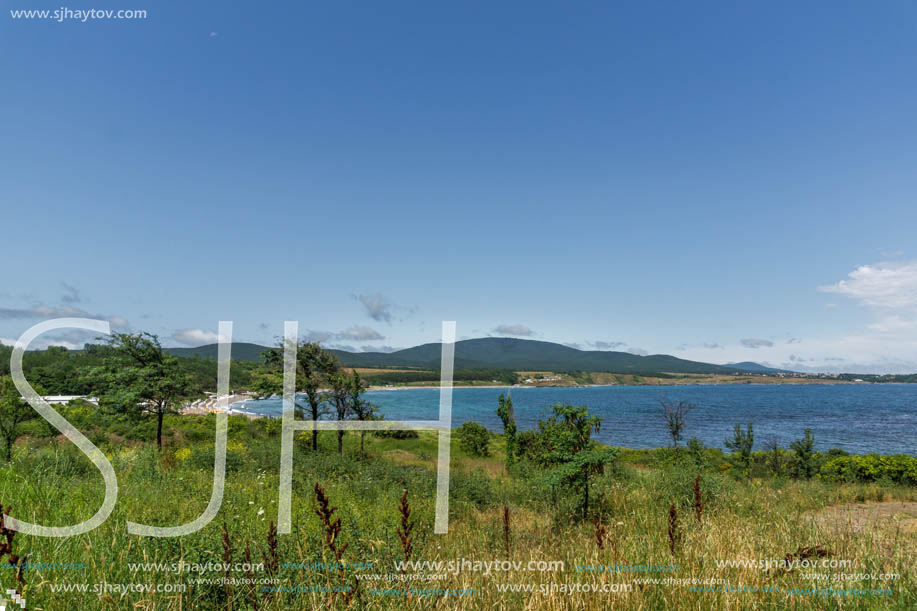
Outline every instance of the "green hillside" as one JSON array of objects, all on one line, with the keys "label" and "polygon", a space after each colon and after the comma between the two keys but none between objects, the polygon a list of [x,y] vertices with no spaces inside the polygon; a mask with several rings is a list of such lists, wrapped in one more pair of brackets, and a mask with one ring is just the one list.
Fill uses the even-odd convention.
[{"label": "green hillside", "polygon": [[[257,344],[241,342],[232,342],[231,357],[237,360],[260,362],[262,353],[269,348]],[[218,355],[218,344],[209,344],[204,346],[189,348],[168,348],[167,351],[177,356],[184,357],[195,357],[216,359]]]},{"label": "green hillside", "polygon": [[[645,374],[663,372],[681,373],[730,374],[740,369],[735,366],[723,366],[686,360],[667,355],[640,356],[625,352],[603,351],[585,351],[550,342],[509,338],[481,338],[455,342],[455,367],[462,369],[509,369],[519,371],[602,371]],[[390,353],[372,352],[353,353],[339,350],[331,350],[345,366],[360,367],[398,367],[439,369],[442,344],[430,343]],[[232,358],[244,360],[259,360],[266,347],[248,343],[233,343]],[[216,358],[217,350],[216,343],[196,348],[170,348],[171,353],[182,356],[197,355],[204,358]],[[744,371],[760,370],[742,367]]]}]

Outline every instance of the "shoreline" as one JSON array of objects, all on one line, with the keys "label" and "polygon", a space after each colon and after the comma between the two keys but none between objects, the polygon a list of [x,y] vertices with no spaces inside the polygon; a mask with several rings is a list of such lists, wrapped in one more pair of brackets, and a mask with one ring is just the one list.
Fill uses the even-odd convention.
[{"label": "shoreline", "polygon": [[[770,381],[766,382],[754,381],[730,382],[704,381],[683,381],[671,383],[659,382],[635,384],[571,384],[531,385],[453,384],[451,388],[510,389],[577,388],[644,387],[709,386],[811,386],[834,385],[908,385],[908,382],[858,382],[843,380],[819,380],[799,379],[799,381]],[[368,386],[366,391],[389,391],[434,388],[441,387],[438,383],[392,386]]]},{"label": "shoreline", "polygon": [[[842,381],[811,382],[807,383],[803,381],[786,383],[762,382],[725,383],[707,381],[681,384],[601,384],[579,385],[553,385],[549,386],[523,385],[510,386],[506,385],[454,385],[452,389],[484,389],[509,391],[531,389],[573,389],[651,387],[667,388],[672,386],[691,387],[723,387],[727,386],[746,387],[750,386],[761,387],[778,385],[802,387],[809,386],[843,385],[872,386],[908,386],[910,383],[896,382],[881,383]],[[280,414],[272,414],[247,411],[246,403],[259,401],[252,392],[244,392],[228,396],[229,408],[226,412],[230,415],[241,415],[251,418],[278,418]],[[180,415],[204,415],[218,412],[216,398],[210,398],[185,407],[180,411]],[[405,386],[368,386],[366,392],[378,392],[424,390],[437,390],[439,385],[429,385]]]}]

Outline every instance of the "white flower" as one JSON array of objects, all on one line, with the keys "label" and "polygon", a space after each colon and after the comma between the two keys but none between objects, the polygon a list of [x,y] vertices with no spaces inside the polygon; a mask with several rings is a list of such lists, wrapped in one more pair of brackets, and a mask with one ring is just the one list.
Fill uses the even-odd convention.
[{"label": "white flower", "polygon": [[263,508],[259,508],[257,515],[260,516],[264,514],[264,510]]}]

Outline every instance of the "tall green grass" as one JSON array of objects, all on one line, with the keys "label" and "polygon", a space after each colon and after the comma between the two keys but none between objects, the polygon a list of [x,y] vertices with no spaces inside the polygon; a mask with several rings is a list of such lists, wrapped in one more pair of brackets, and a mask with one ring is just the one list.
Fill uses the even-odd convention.
[{"label": "tall green grass", "polygon": [[[166,421],[171,433],[163,453],[131,433],[123,421],[93,425],[88,416],[79,426],[93,435],[119,475],[119,503],[106,523],[90,533],[62,540],[16,535],[15,550],[35,563],[84,563],[85,569],[30,570],[25,572],[27,608],[60,611],[95,609],[598,609],[907,609],[917,607],[917,546],[915,534],[893,524],[862,529],[854,524],[838,527],[818,517],[825,507],[866,501],[917,500],[917,489],[885,482],[857,483],[756,478],[744,481],[720,470],[716,453],[706,468],[662,452],[624,452],[619,462],[596,479],[594,519],[605,527],[600,547],[596,542],[596,522],[578,518],[579,495],[549,487],[537,468],[524,462],[507,473],[500,439],[494,438],[489,458],[470,456],[453,442],[449,535],[433,535],[436,441],[432,433],[405,440],[367,436],[368,459],[358,460],[358,436],[348,434],[345,457],[338,456],[332,434],[323,435],[319,453],[312,453],[305,438],[297,439],[294,460],[293,534],[270,537],[271,523],[277,520],[280,439],[277,422],[231,417],[226,491],[218,517],[201,531],[182,538],[145,538],[127,534],[125,521],[165,526],[190,522],[206,508],[212,484],[213,417],[175,417]],[[190,579],[199,575],[131,571],[127,563],[222,562],[228,552],[234,561],[277,557],[279,564],[325,562],[337,559],[328,543],[327,526],[316,514],[316,481],[342,523],[334,541],[343,562],[374,564],[366,573],[396,573],[393,562],[405,559],[403,497],[410,510],[412,560],[563,560],[566,571],[483,574],[465,571],[441,581],[409,582],[416,587],[474,588],[472,596],[433,597],[372,595],[371,588],[401,585],[358,581],[336,569],[276,568],[276,576],[284,586],[359,584],[353,599],[321,593],[265,592],[248,586],[192,585]],[[46,525],[69,525],[89,518],[103,498],[103,484],[94,466],[70,444],[38,431],[18,441],[13,462],[0,468],[0,500],[16,518]],[[716,569],[715,560],[780,558],[813,544],[826,547],[834,557],[855,560],[854,572],[897,572],[902,578],[882,585],[861,580],[841,584],[850,588],[891,587],[894,596],[786,597],[786,590],[813,586],[796,571],[782,573],[743,568]],[[495,584],[632,583],[635,577],[722,578],[731,586],[780,587],[783,593],[739,593],[691,592],[683,586],[643,585],[618,594],[540,594],[499,592]],[[101,583],[188,584],[187,592],[119,595],[52,591],[52,583]],[[679,564],[678,573],[629,575],[575,571],[576,564]],[[678,545],[670,546],[670,508],[677,513]],[[703,521],[696,520],[696,481],[703,498]],[[13,570],[0,573],[3,589],[16,586]]]}]

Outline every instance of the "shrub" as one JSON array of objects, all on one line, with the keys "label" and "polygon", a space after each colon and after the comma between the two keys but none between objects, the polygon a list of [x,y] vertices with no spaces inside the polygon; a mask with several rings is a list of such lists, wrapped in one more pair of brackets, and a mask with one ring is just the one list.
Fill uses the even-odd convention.
[{"label": "shrub", "polygon": [[490,456],[489,448],[490,434],[488,430],[483,426],[475,422],[465,422],[459,429],[457,434],[460,447],[469,454],[476,456]]},{"label": "shrub", "polygon": [[420,435],[414,430],[379,430],[374,432],[374,436],[381,438],[388,438],[400,440],[411,439],[417,439]]},{"label": "shrub", "polygon": [[688,455],[698,470],[704,470],[708,465],[707,450],[702,442],[696,437],[692,437],[688,442]]},{"label": "shrub", "polygon": [[881,456],[877,454],[869,454],[862,456],[841,456],[827,462],[820,468],[819,478],[829,481],[855,481],[870,482],[886,479],[896,483],[911,485],[917,484],[917,458],[902,454],[887,456]]},{"label": "shrub", "polygon": [[520,458],[534,461],[541,453],[540,444],[540,440],[536,432],[532,430],[517,432],[515,440],[515,450],[517,458]]},{"label": "shrub", "polygon": [[816,473],[816,467],[814,463],[814,456],[815,452],[814,448],[815,440],[810,428],[806,428],[804,432],[804,437],[791,443],[791,447],[795,454],[792,465],[794,474],[797,478],[802,478],[809,479]]}]

